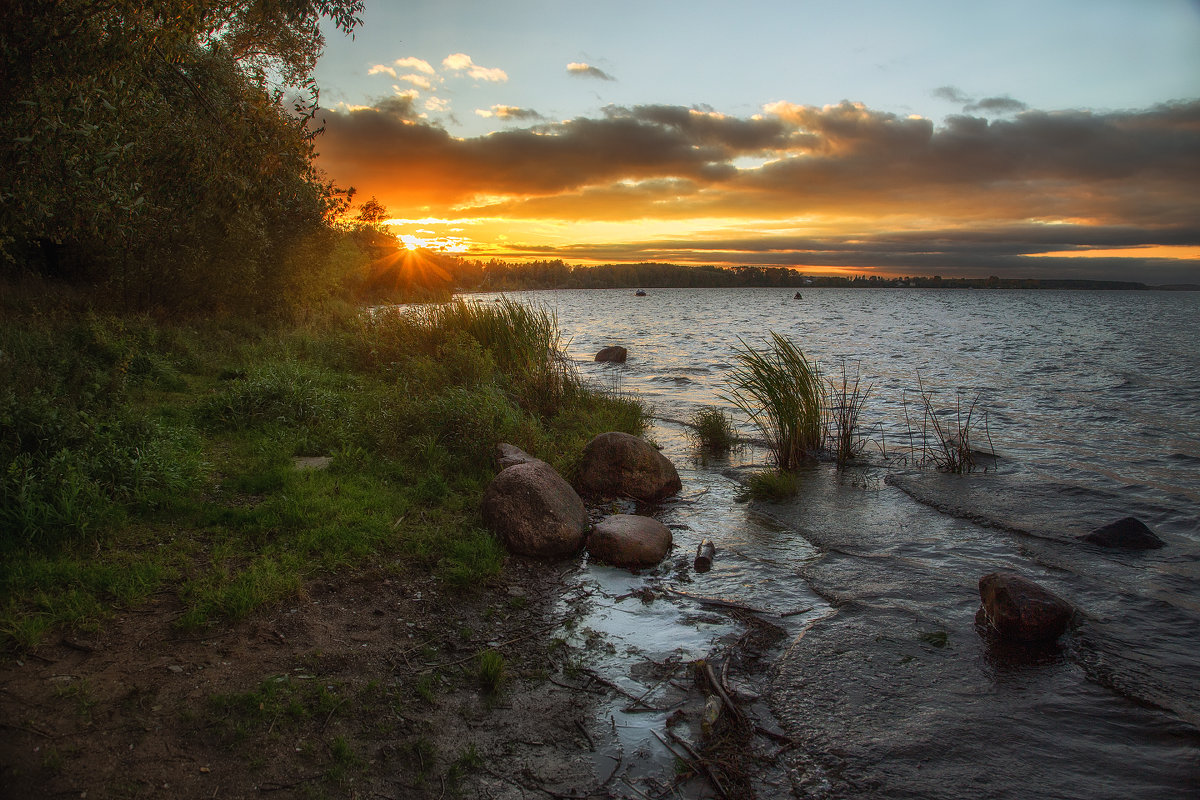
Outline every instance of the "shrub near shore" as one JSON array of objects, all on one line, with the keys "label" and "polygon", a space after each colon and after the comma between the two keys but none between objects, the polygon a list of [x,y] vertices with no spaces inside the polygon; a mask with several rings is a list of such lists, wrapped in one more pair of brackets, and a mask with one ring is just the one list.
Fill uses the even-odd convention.
[{"label": "shrub near shore", "polygon": [[[550,313],[513,304],[477,306],[460,303],[420,311],[349,316],[317,328],[269,330],[242,323],[185,327],[119,317],[11,318],[0,324],[0,627],[5,646],[32,647],[54,628],[95,626],[114,608],[134,605],[161,591],[175,590],[184,606],[179,624],[197,627],[222,618],[236,618],[301,591],[306,582],[325,572],[381,561],[397,572],[434,572],[448,582],[469,587],[499,572],[504,553],[478,521],[479,497],[491,474],[494,443],[511,440],[569,475],[585,441],[603,430],[642,431],[643,411],[635,401],[588,390],[560,354],[556,321]],[[329,456],[327,470],[300,470],[293,461],[300,456]]]}]

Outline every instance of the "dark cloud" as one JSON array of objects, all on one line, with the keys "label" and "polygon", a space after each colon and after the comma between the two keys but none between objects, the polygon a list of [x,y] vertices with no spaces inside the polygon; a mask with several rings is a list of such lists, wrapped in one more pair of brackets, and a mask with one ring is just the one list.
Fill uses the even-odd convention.
[{"label": "dark cloud", "polygon": [[[1200,208],[1200,101],[1179,102],[1131,112],[1027,111],[1000,120],[961,114],[936,127],[930,120],[877,111],[850,102],[820,108],[777,102],[752,118],[729,117],[707,109],[660,105],[607,108],[599,118],[583,118],[461,139],[417,117],[410,99],[396,96],[369,108],[327,114],[325,135],[318,140],[322,166],[339,184],[366,187],[398,215],[452,214],[565,221],[714,218],[778,229],[799,217],[817,221],[822,229],[853,228],[859,245],[826,237],[817,242],[764,240],[709,243],[733,248],[726,259],[698,244],[682,248],[650,243],[632,258],[683,257],[694,249],[713,260],[765,259],[770,263],[877,266],[896,270],[1017,270],[1048,261],[1036,252],[1072,253],[1083,249],[1167,245],[1199,246],[1194,233]],[[1060,258],[1074,269],[1105,267],[1103,260]],[[1160,271],[1179,262],[1119,259],[1112,263],[1147,264]],[[530,110],[498,106],[509,120]]]},{"label": "dark cloud", "polygon": [[[1133,229],[1096,230],[1077,226],[1064,226],[1075,231],[1048,236],[1035,227],[973,232],[932,230],[883,233],[865,237],[827,237],[751,236],[736,238],[690,237],[686,243],[675,241],[653,241],[625,244],[580,244],[562,248],[533,247],[518,251],[528,255],[543,255],[552,252],[564,258],[594,261],[661,261],[697,264],[725,263],[751,265],[793,266],[814,271],[846,270],[897,274],[1024,278],[1040,275],[1166,283],[1195,282],[1195,263],[1158,257],[1080,258],[1068,257],[1086,242],[1113,247],[1157,244],[1162,237],[1179,243],[1200,244],[1200,228],[1189,228],[1151,234]],[[1041,240],[1049,238],[1065,240],[1056,244]]]},{"label": "dark cloud", "polygon": [[994,97],[984,98],[976,102],[972,102],[964,106],[964,112],[981,112],[991,114],[1010,114],[1025,111],[1028,107],[1025,103],[1006,96]]},{"label": "dark cloud", "polygon": [[546,119],[543,115],[532,109],[503,105],[493,105],[490,110],[477,110],[475,114],[487,118],[494,117],[499,119],[523,121],[540,121]]},{"label": "dark cloud", "polygon": [[967,95],[957,88],[952,86],[943,86],[933,90],[932,95],[936,98],[948,101],[957,104],[964,104],[972,102],[974,99]]},{"label": "dark cloud", "polygon": [[596,67],[585,63],[572,62],[567,65],[567,70],[568,74],[576,77],[592,78],[607,81],[616,81],[615,77]]}]

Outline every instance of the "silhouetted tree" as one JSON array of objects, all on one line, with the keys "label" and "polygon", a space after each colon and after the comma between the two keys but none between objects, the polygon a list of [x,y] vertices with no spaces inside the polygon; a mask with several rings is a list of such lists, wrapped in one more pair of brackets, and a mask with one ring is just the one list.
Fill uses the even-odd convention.
[{"label": "silhouetted tree", "polygon": [[36,270],[118,292],[130,305],[235,307],[254,297],[269,301],[323,291],[331,239],[326,220],[342,208],[341,198],[313,167],[313,119],[317,98],[310,74],[323,45],[318,23],[324,16],[347,33],[359,24],[360,0],[8,0],[0,37],[0,172],[0,271]]}]

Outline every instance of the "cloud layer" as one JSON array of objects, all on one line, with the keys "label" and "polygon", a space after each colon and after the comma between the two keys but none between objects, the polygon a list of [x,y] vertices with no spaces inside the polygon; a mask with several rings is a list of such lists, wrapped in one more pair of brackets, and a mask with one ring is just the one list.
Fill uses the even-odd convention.
[{"label": "cloud layer", "polygon": [[[1010,98],[973,99],[950,86],[936,94],[994,119],[963,112],[937,127],[929,119],[898,116],[848,102],[822,107],[776,102],[751,117],[726,116],[709,110],[665,105],[607,108],[603,114],[462,139],[418,118],[411,97],[326,115],[326,132],[319,142],[322,166],[334,180],[377,196],[400,217],[488,218],[505,221],[527,246],[509,244],[509,252],[554,253],[582,260],[655,259],[707,263],[765,263],[896,272],[960,274],[1029,274],[1032,266],[1062,274],[1130,272],[1130,277],[1196,272],[1196,260],[1180,262],[1148,254],[1122,259],[1050,258],[1044,252],[1072,256],[1091,248],[1200,247],[1200,100],[1122,112],[1035,111]],[[658,232],[672,220],[679,234],[658,233],[653,239],[586,242],[539,239],[531,232],[551,225],[628,224],[627,234],[654,223]],[[478,114],[513,121],[542,119],[530,109],[499,105]],[[468,74],[479,66],[460,53],[442,65]],[[400,68],[428,75],[415,63]]]}]

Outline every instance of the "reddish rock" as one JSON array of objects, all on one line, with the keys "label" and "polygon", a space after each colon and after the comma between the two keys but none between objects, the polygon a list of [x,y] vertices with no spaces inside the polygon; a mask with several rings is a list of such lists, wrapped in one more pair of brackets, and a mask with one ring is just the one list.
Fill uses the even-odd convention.
[{"label": "reddish rock", "polygon": [[977,616],[977,621],[990,627],[1004,640],[1032,643],[1052,641],[1063,633],[1071,620],[1075,610],[1069,603],[1030,580],[1010,572],[997,572],[983,576],[978,583],[982,606]]},{"label": "reddish rock", "polygon": [[599,362],[626,363],[627,355],[627,348],[620,346],[607,346],[598,351],[594,357],[594,361]]},{"label": "reddish rock", "polygon": [[606,517],[596,525],[588,541],[588,551],[595,558],[613,565],[629,567],[651,566],[661,561],[669,551],[672,543],[672,532],[663,524],[652,518],[643,516],[617,514]]},{"label": "reddish rock", "polygon": [[678,492],[682,486],[676,469],[668,459],[643,439],[621,432],[608,432],[595,437],[585,446],[575,484],[581,494],[596,497],[630,497],[645,501],[658,501]]},{"label": "reddish rock", "polygon": [[487,528],[497,534],[512,553],[544,558],[566,557],[578,551],[583,546],[589,523],[587,512],[576,491],[545,462],[532,460],[503,469],[485,489],[482,505],[482,514]]}]

